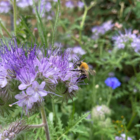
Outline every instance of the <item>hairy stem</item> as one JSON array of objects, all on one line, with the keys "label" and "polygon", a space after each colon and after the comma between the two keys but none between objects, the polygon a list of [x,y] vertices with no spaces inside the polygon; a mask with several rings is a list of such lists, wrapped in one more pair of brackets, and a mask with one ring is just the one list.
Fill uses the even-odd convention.
[{"label": "hairy stem", "polygon": [[45,110],[43,104],[40,109],[41,113],[42,119],[44,126],[46,136],[46,140],[50,140],[49,129],[46,116]]},{"label": "hairy stem", "polygon": [[2,23],[0,20],[0,26],[9,36],[10,38],[11,36],[9,32],[6,28]]},{"label": "hairy stem", "polygon": [[16,23],[17,17],[17,13],[16,0],[14,0],[13,6],[14,14],[14,32],[16,37],[17,33],[16,35],[17,32]]},{"label": "hairy stem", "polygon": [[80,44],[81,42],[82,36],[82,32],[84,25],[86,17],[88,10],[88,9],[85,5],[85,10],[83,16],[80,27],[80,34],[79,32],[80,36]]},{"label": "hairy stem", "polygon": [[133,121],[137,114],[135,111],[132,115],[130,120],[127,126],[127,130],[129,130]]},{"label": "hairy stem", "polygon": [[111,102],[113,92],[111,88],[110,89],[110,94],[108,99],[107,106],[111,105],[110,104],[110,100]]},{"label": "hairy stem", "polygon": [[32,125],[27,126],[30,128],[39,128],[45,126],[43,122],[42,124]]},{"label": "hairy stem", "polygon": [[80,26],[80,33],[79,31],[80,39],[80,45],[82,42],[82,33],[84,26],[87,14],[87,13],[96,3],[97,2],[93,2],[88,8],[85,3],[85,8],[84,13],[82,17],[82,20]]}]

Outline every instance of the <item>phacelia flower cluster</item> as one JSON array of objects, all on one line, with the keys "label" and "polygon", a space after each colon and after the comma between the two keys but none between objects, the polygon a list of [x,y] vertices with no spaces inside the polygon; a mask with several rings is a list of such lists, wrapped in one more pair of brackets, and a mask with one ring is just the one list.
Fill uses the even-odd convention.
[{"label": "phacelia flower cluster", "polygon": [[98,105],[92,109],[92,118],[94,121],[97,120],[95,121],[100,120],[104,120],[106,115],[110,116],[111,115],[111,111],[106,105],[102,105],[100,106]]},{"label": "phacelia flower cluster", "polygon": [[132,30],[125,30],[125,33],[124,34],[120,32],[119,31],[119,35],[113,37],[112,39],[114,40],[114,44],[116,48],[121,49],[127,48],[128,49],[132,49],[136,52],[139,52],[140,48],[140,44],[139,46],[140,42],[140,38],[135,34],[130,31]]},{"label": "phacelia flower cluster", "polygon": [[[125,134],[121,134],[121,136],[117,136],[116,135],[115,140],[126,140],[126,135]],[[127,140],[132,140],[132,138],[131,137],[127,137]]]},{"label": "phacelia flower cluster", "polygon": [[[0,13],[8,13],[11,9],[12,11],[12,4],[8,1],[4,1],[4,0],[0,2]],[[33,1],[31,0],[17,0],[17,3],[16,3],[18,7],[23,8],[25,8],[29,6],[33,6]]]},{"label": "phacelia flower cluster", "polygon": [[11,10],[11,6],[10,2],[6,1],[1,1],[0,4],[0,13],[7,13]]},{"label": "phacelia flower cluster", "polygon": [[75,61],[78,60],[78,56],[82,56],[82,55],[86,54],[85,50],[83,50],[80,46],[76,46],[72,48],[67,48],[66,51],[70,53],[68,53],[69,55],[69,59],[70,61],[73,60]]},{"label": "phacelia flower cluster", "polygon": [[66,2],[65,5],[67,8],[71,8],[71,9],[75,7],[82,8],[84,7],[84,3],[81,1],[77,1],[77,3],[74,3],[74,2],[70,0]]},{"label": "phacelia flower cluster", "polygon": [[113,28],[114,24],[112,24],[112,21],[108,21],[102,24],[103,25],[93,27],[91,30],[93,34],[92,37],[92,39],[97,40],[100,36],[105,34],[105,33]]},{"label": "phacelia flower cluster", "polygon": [[[18,101],[12,104],[17,104],[27,110],[26,111],[26,112],[33,107],[34,103],[41,102],[45,99],[42,98],[46,96],[49,94],[60,96],[62,96],[58,98],[62,98],[63,96],[64,95],[68,97],[72,97],[77,90],[79,89],[77,80],[79,77],[79,72],[75,71],[71,71],[74,69],[74,63],[69,61],[69,53],[70,52],[66,51],[62,53],[59,47],[54,50],[51,48],[46,51],[47,50],[41,49],[40,49],[35,46],[29,49],[26,48],[26,49],[18,46],[15,39],[14,38],[14,42],[10,41],[8,46],[4,43],[1,40],[0,62],[0,88],[2,89],[6,87],[9,83],[13,81],[13,79],[18,81],[19,83],[18,88],[21,92],[16,94],[15,97]],[[59,93],[60,95],[56,94],[56,89],[58,89],[58,87],[62,89],[63,94]],[[64,87],[63,90],[59,85],[61,84]]]},{"label": "phacelia flower cluster", "polygon": [[92,109],[91,118],[93,121],[93,123],[99,124],[97,125],[100,126],[102,128],[106,127],[106,128],[112,125],[111,120],[109,116],[111,115],[111,111],[106,105],[102,105],[100,106],[98,105],[96,106]]},{"label": "phacelia flower cluster", "polygon": [[[12,8],[12,6],[10,2],[8,1],[4,1],[4,0],[0,2],[0,13],[8,13]],[[51,10],[52,6],[50,2],[45,0],[41,0],[40,8],[39,9],[45,13],[45,12],[49,12]],[[17,0],[16,3],[19,8],[26,8],[30,6],[33,6],[33,0]],[[35,0],[35,3],[39,2],[37,1],[39,0]],[[57,2],[58,1],[54,0],[53,2]]]},{"label": "phacelia flower cluster", "polygon": [[28,124],[27,126],[23,120],[19,121],[18,121],[11,123],[13,124],[10,124],[9,128],[3,130],[0,134],[0,140],[12,140],[16,138],[17,136],[18,135],[24,131],[24,130],[28,129]]}]

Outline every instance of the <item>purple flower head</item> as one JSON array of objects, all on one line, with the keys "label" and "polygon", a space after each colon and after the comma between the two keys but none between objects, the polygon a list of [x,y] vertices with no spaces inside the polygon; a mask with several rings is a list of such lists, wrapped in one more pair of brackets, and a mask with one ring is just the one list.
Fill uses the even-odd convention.
[{"label": "purple flower head", "polygon": [[73,48],[73,52],[76,54],[83,55],[87,53],[79,46],[76,46]]},{"label": "purple flower head", "polygon": [[[117,136],[116,135],[115,140],[126,140],[126,135],[125,134],[121,134],[121,136]],[[127,140],[132,140],[132,138],[131,137],[127,137]]]},{"label": "purple flower head", "polygon": [[50,11],[52,7],[50,2],[47,2],[45,6],[45,11],[49,12]]},{"label": "purple flower head", "polygon": [[2,88],[6,86],[7,84],[7,73],[6,69],[2,66],[0,66],[0,88]]},{"label": "purple flower head", "polygon": [[130,48],[134,49],[135,52],[138,52],[140,49],[140,45],[139,47],[140,42],[140,38],[135,34],[130,31],[132,30],[125,30],[125,33],[124,34],[120,32],[119,31],[119,35],[118,36],[114,36],[112,39],[114,40],[114,44],[116,48],[120,49],[124,49],[126,46]]},{"label": "purple flower head", "polygon": [[86,53],[80,46],[76,46],[73,48],[67,48],[66,51],[67,52],[69,61],[75,60],[73,61],[75,61],[79,59],[79,56],[84,55]]},{"label": "purple flower head", "polygon": [[7,1],[1,1],[0,4],[0,13],[8,13],[11,9],[11,4]]},{"label": "purple flower head", "polygon": [[12,72],[12,70],[14,74],[15,72],[15,78],[18,73],[18,76],[21,72],[20,71],[24,72],[21,70],[28,67],[29,67],[29,66],[32,62],[35,56],[34,48],[31,52],[30,49],[27,56],[26,57],[25,51],[21,48],[14,47],[9,50],[8,49],[6,46],[4,49],[4,51],[1,55],[2,61],[3,66],[8,70]]},{"label": "purple flower head", "polygon": [[36,75],[35,68],[30,68],[33,66],[31,65],[28,67],[23,67],[17,74],[17,78],[21,83],[18,88],[20,89],[18,90],[24,90],[25,89],[32,84],[36,77]]},{"label": "purple flower head", "polygon": [[[40,13],[41,17],[45,17],[45,14],[46,12],[50,12],[52,8],[52,7],[50,2],[46,2],[45,0],[42,0],[40,6],[37,7],[38,12]],[[35,9],[33,9],[33,13],[35,13]],[[50,20],[50,19],[49,18],[49,20]]]},{"label": "purple flower head", "polygon": [[112,21],[108,21],[104,23],[103,22],[102,26],[101,26],[104,31],[105,32],[106,32],[112,29],[114,25],[113,23],[112,25]]},{"label": "purple flower head", "polygon": [[44,88],[46,83],[44,81],[39,85],[37,81],[34,81],[32,84],[32,86],[28,87],[26,91],[28,95],[29,94],[33,96],[31,97],[33,97],[35,102],[42,100],[42,97],[47,95],[49,92],[45,91]]},{"label": "purple flower head", "polygon": [[25,8],[26,7],[34,5],[33,4],[33,0],[18,0],[17,2],[17,6],[21,8]]},{"label": "purple flower head", "polygon": [[30,108],[31,109],[33,105],[35,102],[36,98],[33,96],[31,96],[33,95],[29,93],[25,93],[23,90],[22,93],[16,95],[15,97],[18,101],[10,105],[18,104],[20,107],[26,108],[26,114]]},{"label": "purple flower head", "polygon": [[49,15],[47,18],[47,20],[52,20],[53,19],[52,16]]},{"label": "purple flower head", "polygon": [[105,84],[113,89],[115,89],[121,85],[121,84],[117,78],[115,77],[110,77],[105,80]]},{"label": "purple flower head", "polygon": [[84,7],[84,3],[80,1],[78,1],[77,5],[79,8],[83,8]]},{"label": "purple flower head", "polygon": [[59,42],[55,42],[54,45],[54,47],[61,48],[64,46]]},{"label": "purple flower head", "polygon": [[[77,91],[79,88],[77,84],[77,77],[75,76],[76,77],[71,77],[71,80],[68,86],[68,92],[71,93],[74,91]],[[71,74],[71,76],[72,76],[72,75]]]},{"label": "purple flower head", "polygon": [[[19,100],[15,103],[12,104],[17,104],[22,107],[26,108],[26,112],[33,107],[34,103],[42,102],[43,101],[43,97],[50,93],[56,95],[56,91],[58,87],[62,89],[62,87],[59,87],[59,83],[63,83],[62,84],[66,90],[65,95],[64,97],[72,97],[79,88],[77,83],[82,81],[79,77],[79,71],[73,71],[75,68],[73,61],[69,61],[70,54],[71,52],[67,50],[66,51],[62,53],[61,48],[56,46],[53,50],[51,46],[48,50],[44,50],[43,48],[39,48],[37,49],[36,45],[33,47],[29,49],[20,47],[17,45],[16,40],[9,42],[9,45],[8,45],[7,45],[3,42],[1,42],[0,53],[0,84],[1,88],[5,87],[6,86],[8,82],[17,81],[18,85],[15,85],[19,88],[18,89],[22,91],[21,94],[17,93],[18,94],[14,97]],[[74,53],[86,53],[79,47],[75,48],[76,52]],[[60,95],[64,95],[64,94],[60,93]],[[61,92],[64,92],[64,88],[63,91]]]},{"label": "purple flower head", "polygon": [[74,5],[72,1],[67,1],[65,4],[66,7],[69,8],[74,8]]},{"label": "purple flower head", "polygon": [[102,24],[103,25],[93,27],[91,30],[93,34],[91,38],[96,40],[97,39],[102,35],[106,34],[105,33],[113,28],[114,24],[112,24],[112,21],[108,21]]}]

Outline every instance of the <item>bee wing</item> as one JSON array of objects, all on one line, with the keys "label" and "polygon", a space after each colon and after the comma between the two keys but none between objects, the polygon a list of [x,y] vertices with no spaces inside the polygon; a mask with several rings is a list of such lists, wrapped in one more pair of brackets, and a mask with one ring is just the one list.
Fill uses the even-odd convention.
[{"label": "bee wing", "polygon": [[88,71],[85,71],[85,73],[89,81],[89,75]]},{"label": "bee wing", "polygon": [[89,73],[92,75],[95,75],[96,73],[96,71],[94,70],[89,69]]}]

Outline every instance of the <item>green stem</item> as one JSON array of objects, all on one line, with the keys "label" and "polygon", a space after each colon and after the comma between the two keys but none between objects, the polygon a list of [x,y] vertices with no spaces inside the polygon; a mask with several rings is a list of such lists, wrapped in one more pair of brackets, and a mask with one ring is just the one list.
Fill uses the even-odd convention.
[{"label": "green stem", "polygon": [[52,45],[52,49],[54,47],[54,43],[56,31],[57,29],[57,25],[59,21],[60,7],[60,0],[58,0],[57,7],[56,17],[55,22],[53,26],[54,26],[52,33],[52,39],[51,41]]},{"label": "green stem", "polygon": [[54,115],[54,117],[56,121],[57,123],[58,121],[57,115],[56,111],[54,101],[52,98],[52,107]]},{"label": "green stem", "polygon": [[130,128],[133,121],[137,114],[135,111],[132,115],[130,120],[127,126],[127,130]]},{"label": "green stem", "polygon": [[16,35],[17,32],[16,24],[17,18],[17,13],[16,0],[14,0],[13,6],[14,14],[14,32],[16,37],[17,33]]},{"label": "green stem", "polygon": [[132,65],[134,71],[135,77],[137,74],[137,72],[134,65]]},{"label": "green stem", "polygon": [[36,124],[38,125],[34,124],[36,125],[30,125],[27,127],[32,128],[39,128],[44,126],[44,124]]},{"label": "green stem", "polygon": [[101,41],[100,50],[100,58],[102,55],[103,49],[104,41]]},{"label": "green stem", "polygon": [[80,41],[81,43],[82,36],[82,32],[84,25],[86,17],[88,10],[87,6],[85,6],[85,10],[83,16],[80,27],[80,34],[79,32],[80,37]]},{"label": "green stem", "polygon": [[96,3],[97,2],[93,2],[88,8],[85,3],[85,9],[82,19],[80,26],[80,33],[79,31],[80,39],[80,45],[81,43],[82,36],[82,32],[85,22],[85,18],[86,20],[87,13]]},{"label": "green stem", "polygon": [[80,41],[80,40],[73,36],[72,35],[72,39],[73,39],[79,43],[81,45],[82,45]]},{"label": "green stem", "polygon": [[96,104],[96,94],[97,90],[95,86],[96,86],[95,83],[95,78],[97,77],[93,77],[93,95],[92,93],[93,98],[92,96],[94,107]]},{"label": "green stem", "polygon": [[111,88],[110,89],[110,94],[108,99],[107,106],[111,105],[110,104],[110,100],[111,102],[113,92]]},{"label": "green stem", "polygon": [[46,116],[45,110],[43,104],[40,109],[41,113],[42,119],[44,126],[46,136],[46,140],[50,140],[49,129]]},{"label": "green stem", "polygon": [[10,38],[11,36],[9,32],[1,22],[0,20],[0,24],[1,28],[3,28],[5,32],[9,35]]}]

